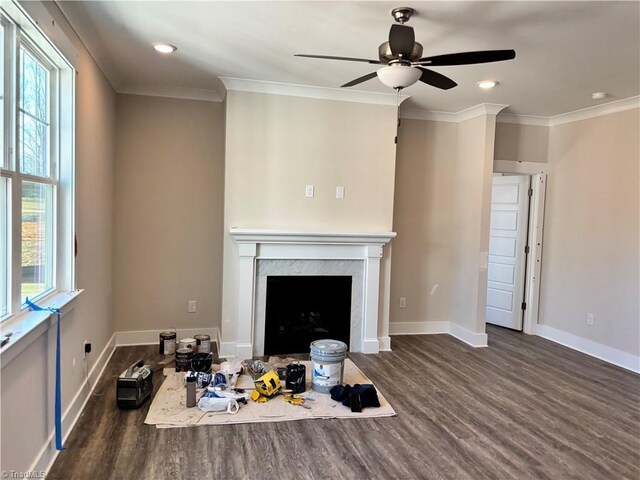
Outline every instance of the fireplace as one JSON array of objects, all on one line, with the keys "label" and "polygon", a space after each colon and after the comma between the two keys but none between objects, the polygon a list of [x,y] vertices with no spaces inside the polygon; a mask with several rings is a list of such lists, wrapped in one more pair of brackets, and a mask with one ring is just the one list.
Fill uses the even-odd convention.
[{"label": "fireplace", "polygon": [[[231,228],[230,234],[237,244],[236,296],[237,302],[236,321],[224,320],[225,325],[229,324],[231,333],[222,332],[221,355],[247,358],[268,353],[270,346],[265,349],[268,279],[272,277],[289,277],[320,276],[347,277],[351,278],[348,345],[351,352],[377,353],[382,345],[384,349],[389,349],[388,325],[384,324],[379,330],[380,287],[381,283],[380,266],[384,246],[395,236],[395,232],[373,233],[341,233],[262,230]],[[388,296],[381,301],[388,305]],[[309,342],[305,338],[307,352]]]},{"label": "fireplace", "polygon": [[270,355],[300,353],[309,353],[311,341],[327,338],[340,340],[349,345],[351,320],[352,276],[319,276],[302,276],[276,275],[267,277],[266,284],[266,302],[264,344],[264,355]]}]

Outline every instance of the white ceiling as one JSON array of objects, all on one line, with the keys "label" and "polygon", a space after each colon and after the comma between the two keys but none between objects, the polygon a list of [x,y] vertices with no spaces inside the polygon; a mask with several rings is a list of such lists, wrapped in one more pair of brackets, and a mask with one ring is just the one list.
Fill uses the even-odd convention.
[{"label": "white ceiling", "polygon": [[[58,3],[117,91],[141,91],[195,89],[215,91],[220,89],[219,76],[328,87],[335,87],[375,70],[375,65],[293,57],[294,53],[334,55],[377,59],[377,46],[386,40],[391,23],[390,9],[407,4],[418,11],[410,22],[426,56],[463,51],[515,48],[516,60],[491,64],[432,68],[456,80],[459,86],[447,92],[419,83],[402,92],[412,97],[404,104],[434,111],[457,112],[481,103],[508,104],[510,113],[541,116],[551,116],[616,100],[640,95],[640,2],[537,2],[507,1],[380,2],[372,1],[329,2],[286,1],[228,2],[83,1]],[[158,40],[178,45],[178,51],[170,56],[159,55],[150,46]],[[363,91],[394,93],[374,79],[354,88]],[[480,91],[475,83],[484,79],[496,79],[501,84],[492,91]],[[591,92],[605,91],[611,95],[604,100],[592,101]]]}]

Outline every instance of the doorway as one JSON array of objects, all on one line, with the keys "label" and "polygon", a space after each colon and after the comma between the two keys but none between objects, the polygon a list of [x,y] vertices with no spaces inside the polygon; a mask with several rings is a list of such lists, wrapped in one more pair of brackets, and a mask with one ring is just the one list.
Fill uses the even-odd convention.
[{"label": "doorway", "polygon": [[531,190],[531,177],[527,175],[498,173],[493,175],[488,265],[486,322],[519,331],[523,331],[523,313],[527,303],[524,301],[527,257],[529,252],[528,235]]},{"label": "doorway", "polygon": [[528,252],[526,256],[524,274],[524,299],[521,304],[514,304],[524,308],[520,310],[522,318],[521,330],[525,333],[534,335],[538,333],[538,318],[540,287],[541,264],[543,244],[543,231],[547,175],[549,166],[544,163],[501,160],[494,160],[494,173],[525,175],[531,179],[529,194],[529,213],[527,225],[527,240]]}]

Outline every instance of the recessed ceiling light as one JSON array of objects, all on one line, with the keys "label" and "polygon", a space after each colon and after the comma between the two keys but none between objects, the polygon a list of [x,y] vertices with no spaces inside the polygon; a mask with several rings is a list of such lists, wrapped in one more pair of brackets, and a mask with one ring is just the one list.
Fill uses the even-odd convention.
[{"label": "recessed ceiling light", "polygon": [[177,47],[173,45],[164,43],[157,43],[153,45],[153,46],[155,50],[161,53],[172,53],[177,50]]},{"label": "recessed ceiling light", "polygon": [[495,87],[500,82],[489,80],[485,80],[477,83],[478,87],[482,88],[483,89],[490,89]]},{"label": "recessed ceiling light", "polygon": [[597,100],[605,98],[609,95],[608,94],[604,92],[596,92],[591,95],[593,100]]}]

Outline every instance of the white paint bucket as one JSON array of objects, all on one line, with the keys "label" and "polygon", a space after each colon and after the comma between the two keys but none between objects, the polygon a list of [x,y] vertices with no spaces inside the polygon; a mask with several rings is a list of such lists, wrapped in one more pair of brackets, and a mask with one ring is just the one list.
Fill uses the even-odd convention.
[{"label": "white paint bucket", "polygon": [[321,340],[317,340],[311,343],[312,377],[312,386],[313,390],[321,393],[329,393],[332,387],[342,384],[344,369],[344,361],[346,357],[347,345],[343,342],[336,340],[325,339]]}]

